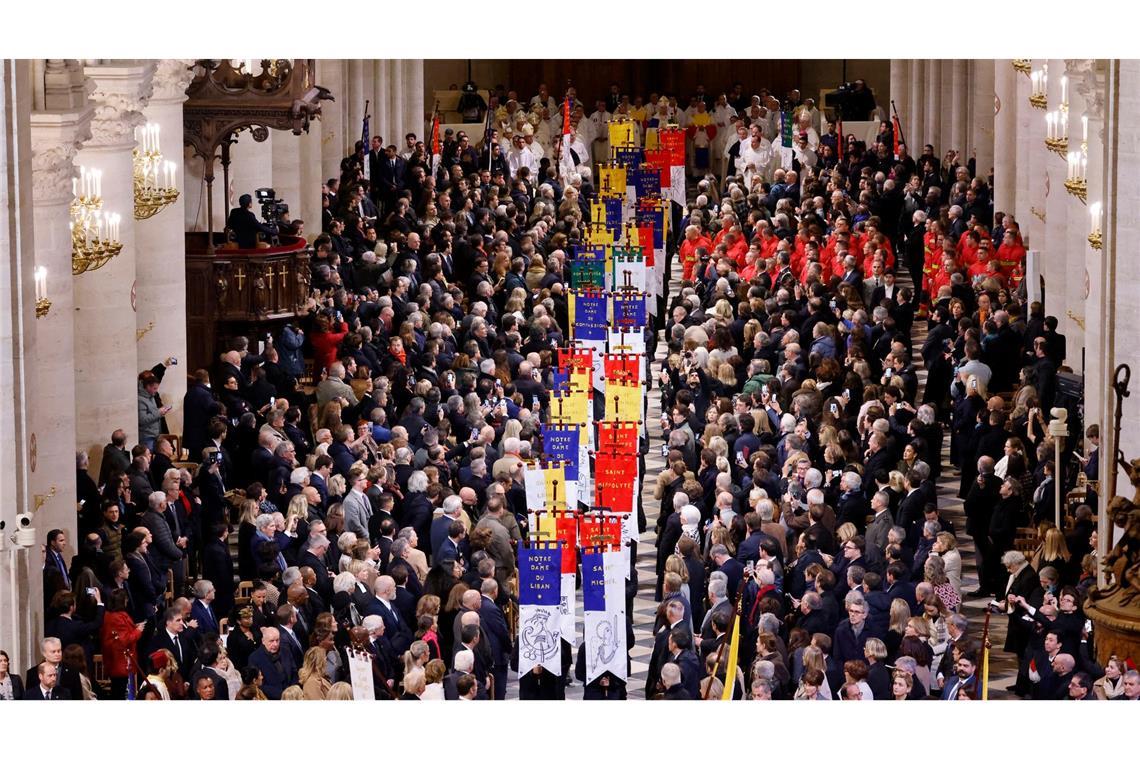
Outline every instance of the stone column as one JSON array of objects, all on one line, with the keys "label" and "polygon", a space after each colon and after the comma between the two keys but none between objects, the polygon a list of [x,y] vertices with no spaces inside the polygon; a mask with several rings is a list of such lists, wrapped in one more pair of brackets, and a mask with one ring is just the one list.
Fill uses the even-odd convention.
[{"label": "stone column", "polygon": [[[934,154],[939,157],[943,156],[942,143],[942,119],[943,121],[941,88],[943,61],[931,59],[926,61],[925,101],[924,116],[924,144],[931,144],[934,148]],[[921,153],[920,145],[915,147],[919,150],[917,154]]]},{"label": "stone column", "polygon": [[[1046,160],[1054,155],[1044,149],[1045,125],[1045,111],[1029,106],[1026,99],[1026,112],[1021,121],[1019,132],[1019,147],[1025,151],[1027,173],[1025,186],[1027,197],[1022,216],[1019,220],[1023,236],[1029,241],[1028,248],[1045,251],[1045,258],[1048,259],[1046,233],[1047,220],[1045,199],[1046,183]],[[1051,106],[1057,102],[1055,98],[1050,102]],[[1058,72],[1054,72],[1051,78],[1058,76]]]},{"label": "stone column", "polygon": [[1013,212],[1017,207],[1017,189],[1018,123],[1017,112],[1021,102],[1019,98],[1019,80],[1025,78],[1013,68],[1008,58],[994,61],[995,98],[994,139],[995,198],[994,211]]},{"label": "stone column", "polygon": [[340,59],[319,59],[316,64],[316,81],[331,91],[336,101],[322,101],[322,111],[318,126],[320,137],[320,164],[322,181],[334,177],[339,177],[340,162],[348,152],[344,149],[345,135],[344,117],[346,106],[346,97],[345,76],[346,62]]},{"label": "stone column", "polygon": [[369,71],[371,76],[369,87],[372,99],[374,117],[372,123],[373,133],[383,137],[384,145],[395,144],[402,147],[402,141],[396,134],[398,127],[392,118],[393,114],[389,101],[391,69],[391,62],[387,60],[374,60]]},{"label": "stone column", "polygon": [[396,145],[398,150],[403,150],[405,145],[404,136],[408,132],[405,116],[405,91],[406,83],[404,77],[405,61],[398,59],[385,62],[388,68],[388,77],[382,81],[386,91],[382,95],[388,105],[388,129],[392,134],[388,141]]},{"label": "stone column", "polygon": [[[1062,325],[1066,325],[1066,309],[1073,305],[1068,296],[1068,260],[1075,257],[1068,256],[1066,230],[1069,219],[1067,202],[1070,198],[1064,188],[1067,160],[1046,149],[1042,141],[1035,146],[1031,146],[1031,150],[1038,150],[1043,162],[1044,192],[1043,208],[1046,214],[1044,238],[1035,246],[1043,251],[1045,264],[1044,270],[1047,296],[1046,313],[1056,315]],[[1063,61],[1051,60],[1048,87],[1049,111],[1056,111],[1061,103],[1061,82],[1064,71]],[[1068,348],[1069,358],[1073,356],[1073,348]],[[1038,117],[1044,119],[1039,110]]]},{"label": "stone column", "polygon": [[430,107],[425,109],[424,92],[424,59],[410,59],[405,61],[405,74],[407,78],[406,89],[406,107],[407,131],[412,131],[427,144],[430,136],[425,132],[429,128],[426,124],[426,113],[430,111]]},{"label": "stone column", "polygon": [[977,175],[984,178],[995,167],[994,140],[996,119],[995,74],[995,62],[988,59],[970,61],[970,115],[968,133],[969,154],[975,157]]},{"label": "stone column", "polygon": [[[890,91],[889,96],[902,119],[906,117],[910,94],[908,77],[909,73],[909,66],[907,61],[903,59],[890,59]],[[888,115],[893,117],[893,112],[888,101],[887,106]]]},{"label": "stone column", "polygon": [[[0,230],[0,356],[0,496],[0,519],[6,524],[0,531],[0,635],[15,673],[33,665],[38,654],[35,642],[43,631],[42,562],[39,546],[20,547],[12,541],[17,527],[17,514],[34,510],[34,494],[28,476],[32,457],[29,391],[37,379],[33,362],[36,340],[32,267],[34,261],[32,169],[31,162],[32,150],[28,115],[33,99],[31,60],[0,60],[0,122],[4,129],[4,139],[0,141],[0,208],[3,214]],[[42,543],[51,526],[46,515],[33,518],[33,543]],[[69,479],[70,468],[59,474]]]},{"label": "stone column", "polygon": [[102,171],[103,212],[120,214],[122,251],[102,268],[79,275],[75,281],[76,407],[76,435],[79,448],[90,452],[92,469],[99,470],[102,447],[114,430],[120,428],[127,433],[128,446],[138,442],[137,377],[139,371],[136,334],[136,270],[137,248],[133,213],[132,150],[135,146],[134,129],[145,121],[142,112],[152,92],[153,63],[106,64],[88,65],[84,71],[94,85],[92,96],[95,108],[91,139],[83,148],[77,161],[86,168]]},{"label": "stone column", "polygon": [[74,299],[75,278],[71,274],[72,249],[68,223],[76,156],[83,141],[91,137],[92,110],[36,112],[31,113],[32,195],[35,230],[35,266],[47,268],[47,297],[52,303],[47,316],[34,320],[36,347],[35,364],[30,368],[29,413],[34,455],[29,458],[29,479],[32,493],[46,494],[55,489],[55,495],[40,508],[45,524],[66,529],[69,541],[76,543],[76,482],[72,475],[76,449],[75,412],[76,405]]},{"label": "stone column", "polygon": [[1031,91],[1030,79],[1019,75],[1016,81],[1016,93],[1014,99],[1016,118],[1015,134],[1016,198],[1015,215],[1022,225],[1023,232],[1027,232],[1026,224],[1032,202],[1029,196],[1030,190],[1030,119],[1032,115],[1043,113],[1029,104],[1028,97]]},{"label": "stone column", "polygon": [[923,60],[911,60],[910,65],[910,72],[909,83],[910,87],[908,117],[907,123],[902,126],[908,142],[908,152],[912,157],[921,155],[923,145],[925,141],[924,116],[925,104],[924,99],[925,65]]},{"label": "stone column", "polygon": [[322,182],[328,177],[323,177],[321,150],[321,129],[319,123],[311,123],[309,131],[298,136],[285,135],[282,139],[283,143],[291,137],[299,145],[298,178],[298,192],[296,196],[296,207],[290,202],[291,211],[296,208],[292,218],[299,218],[305,221],[305,236],[310,241],[320,234],[322,213],[320,189]]},{"label": "stone column", "polygon": [[[346,92],[347,122],[344,126],[345,136],[345,147],[343,155],[347,155],[351,152],[356,141],[360,139],[364,111],[365,99],[370,97],[365,89],[364,61],[358,60],[349,60]],[[374,113],[379,104],[374,103],[370,105],[370,113]],[[369,125],[374,128],[375,124]]]},{"label": "stone column", "polygon": [[147,122],[160,126],[160,149],[165,159],[176,163],[176,178],[180,194],[175,202],[152,217],[135,223],[139,253],[136,263],[136,328],[140,337],[137,346],[139,368],[149,368],[171,357],[177,358],[180,364],[169,367],[161,383],[160,392],[164,402],[173,406],[172,412],[166,416],[171,433],[182,434],[183,403],[187,384],[187,373],[196,369],[187,365],[185,240],[184,209],[187,199],[183,153],[183,104],[187,98],[186,89],[193,77],[190,59],[166,59],[158,62],[153,81],[154,92],[144,112]]},{"label": "stone column", "polygon": [[[1087,205],[1075,204],[1068,231],[1070,256],[1083,264],[1080,280],[1081,305],[1085,322],[1083,333],[1086,353],[1084,364],[1086,425],[1097,421],[1102,427],[1102,446],[1108,446],[1103,432],[1109,423],[1105,411],[1105,398],[1108,386],[1100,365],[1104,335],[1109,328],[1105,315],[1106,299],[1102,285],[1104,256],[1087,243],[1090,224],[1088,205],[1104,200],[1105,170],[1105,66],[1103,61],[1083,59],[1067,61],[1067,67],[1070,73],[1070,150],[1080,150],[1080,117],[1083,113],[1089,117],[1088,136],[1086,150],[1088,160],[1086,178],[1088,189]],[[1071,345],[1074,330],[1065,327]]]},{"label": "stone column", "polygon": [[949,76],[943,75],[942,88],[944,105],[949,103],[951,108],[950,136],[943,135],[943,153],[950,149],[959,151],[961,164],[965,165],[969,157],[967,139],[969,94],[967,81],[967,61],[963,59],[955,59],[943,65],[949,67]]}]

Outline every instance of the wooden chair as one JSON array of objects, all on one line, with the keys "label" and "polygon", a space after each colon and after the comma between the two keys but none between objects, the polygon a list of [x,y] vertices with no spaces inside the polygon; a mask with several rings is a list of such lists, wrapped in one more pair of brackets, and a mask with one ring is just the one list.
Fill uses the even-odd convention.
[{"label": "wooden chair", "polygon": [[172,570],[168,570],[167,575],[166,588],[163,595],[167,606],[169,606],[173,601],[175,597],[175,592],[174,575]]},{"label": "wooden chair", "polygon": [[244,606],[250,603],[253,589],[253,582],[249,581],[241,581],[235,591],[235,606]]},{"label": "wooden chair", "polygon": [[103,656],[100,654],[93,655],[93,663],[94,669],[93,676],[93,680],[103,688],[110,689],[110,679],[106,674]]},{"label": "wooden chair", "polygon": [[1036,551],[1040,544],[1036,529],[1032,528],[1018,528],[1016,531],[1013,548],[1018,551],[1022,552],[1027,558],[1031,558],[1032,554]]}]

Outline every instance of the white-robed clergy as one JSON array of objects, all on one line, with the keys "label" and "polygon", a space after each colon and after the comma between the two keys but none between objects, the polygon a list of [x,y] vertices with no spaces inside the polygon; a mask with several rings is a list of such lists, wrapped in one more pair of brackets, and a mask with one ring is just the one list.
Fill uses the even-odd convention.
[{"label": "white-robed clergy", "polygon": [[772,149],[771,142],[764,137],[759,124],[753,123],[750,128],[750,139],[742,143],[740,151],[740,156],[737,161],[737,171],[743,175],[746,188],[751,189],[757,177],[762,181],[769,181],[772,173],[774,156]]},{"label": "white-robed clergy", "polygon": [[525,166],[529,169],[532,180],[537,178],[538,162],[533,152],[527,147],[522,133],[514,133],[512,148],[507,152],[507,160],[508,170],[512,179],[517,178],[519,169]]}]

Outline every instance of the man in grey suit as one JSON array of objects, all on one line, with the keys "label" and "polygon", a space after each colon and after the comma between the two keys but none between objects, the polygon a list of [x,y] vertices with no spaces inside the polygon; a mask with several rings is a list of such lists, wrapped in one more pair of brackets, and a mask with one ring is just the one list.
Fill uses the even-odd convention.
[{"label": "man in grey suit", "polygon": [[888,543],[888,534],[890,529],[894,524],[888,508],[889,504],[889,496],[883,491],[878,491],[873,495],[871,503],[874,516],[866,531],[866,554],[876,563],[882,563],[885,549]]},{"label": "man in grey suit", "polygon": [[353,480],[350,491],[345,495],[343,502],[345,521],[345,530],[353,532],[358,538],[369,540],[368,522],[372,515],[372,504],[364,492],[367,485],[363,472]]}]

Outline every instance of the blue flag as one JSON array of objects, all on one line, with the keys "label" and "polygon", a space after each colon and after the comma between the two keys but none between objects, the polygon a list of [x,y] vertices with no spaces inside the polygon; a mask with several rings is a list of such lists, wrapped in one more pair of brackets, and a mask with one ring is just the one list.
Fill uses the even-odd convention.
[{"label": "blue flag", "polygon": [[541,433],[544,461],[565,461],[565,478],[569,481],[578,481],[579,449],[581,434],[577,428],[565,430],[553,429],[544,424],[541,428]]},{"label": "blue flag", "polygon": [[561,549],[533,549],[519,547],[519,605],[556,606],[560,604],[561,592]]},{"label": "blue flag", "polygon": [[613,301],[614,305],[614,328],[639,329],[646,325],[646,302],[644,294],[635,294],[631,296],[624,294],[615,294]]},{"label": "blue flag", "polygon": [[606,612],[605,597],[604,553],[599,551],[583,551],[581,567],[582,575],[583,611]]}]

